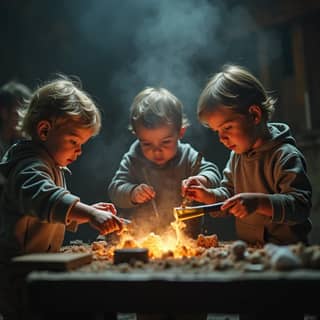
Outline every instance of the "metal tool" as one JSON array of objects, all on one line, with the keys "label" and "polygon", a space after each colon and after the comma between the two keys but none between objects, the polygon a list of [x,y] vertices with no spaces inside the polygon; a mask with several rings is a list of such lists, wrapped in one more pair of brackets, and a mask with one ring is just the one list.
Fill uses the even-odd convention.
[{"label": "metal tool", "polygon": [[174,216],[176,216],[178,220],[183,221],[183,220],[187,220],[202,216],[205,214],[214,212],[219,211],[220,211],[221,207],[223,204],[223,202],[219,202],[217,203],[206,205],[193,206],[181,207],[175,207],[174,210]]},{"label": "metal tool", "polygon": [[[198,152],[198,154],[196,160],[191,169],[190,176],[192,176],[198,173],[200,169],[201,163],[203,156],[201,152]],[[182,200],[181,207],[185,207],[193,201],[186,198],[188,197],[184,196],[183,196]]]},{"label": "metal tool", "polygon": [[120,218],[121,222],[125,225],[127,225],[131,224],[131,220],[123,218]]},{"label": "metal tool", "polygon": [[[154,198],[150,200],[152,201],[151,202],[153,209],[154,213],[157,219],[160,219],[160,217],[157,207],[157,205]],[[142,168],[143,174],[147,184],[151,186],[147,173],[145,168]]]},{"label": "metal tool", "polygon": [[123,225],[122,230],[117,232],[118,235],[120,235],[124,233],[129,231],[130,229],[130,228],[132,221],[128,219],[122,218],[120,218],[121,221]]}]

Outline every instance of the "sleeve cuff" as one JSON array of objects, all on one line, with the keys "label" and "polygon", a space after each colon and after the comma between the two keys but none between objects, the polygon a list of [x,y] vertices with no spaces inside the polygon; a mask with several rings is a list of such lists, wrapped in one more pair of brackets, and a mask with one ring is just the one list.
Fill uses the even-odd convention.
[{"label": "sleeve cuff", "polygon": [[73,195],[69,193],[65,193],[60,198],[52,211],[51,218],[51,222],[56,223],[62,223],[66,225],[70,224],[71,222],[68,218],[69,213],[72,208],[75,204],[77,202],[80,200],[79,197]]},{"label": "sleeve cuff", "polygon": [[78,227],[78,223],[75,221],[69,221],[68,219],[69,224],[67,224],[66,228],[67,230],[75,233],[76,231],[77,233]]},{"label": "sleeve cuff", "polygon": [[226,195],[222,192],[220,192],[217,188],[213,188],[212,190],[211,188],[211,192],[215,197],[215,202],[222,202],[226,200]]},{"label": "sleeve cuff", "polygon": [[272,222],[279,223],[283,223],[285,219],[284,212],[281,201],[278,199],[277,199],[271,195],[270,198],[271,203],[273,211],[272,216]]}]

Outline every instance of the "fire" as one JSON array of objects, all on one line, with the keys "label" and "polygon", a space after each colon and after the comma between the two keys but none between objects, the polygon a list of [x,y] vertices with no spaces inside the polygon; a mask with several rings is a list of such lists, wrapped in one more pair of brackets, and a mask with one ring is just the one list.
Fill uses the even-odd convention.
[{"label": "fire", "polygon": [[[105,240],[94,241],[91,245],[91,250],[94,256],[94,259],[112,259],[114,250],[124,248],[147,248],[149,253],[149,258],[154,259],[177,258],[189,257],[201,255],[206,249],[213,247],[218,247],[219,243],[218,238],[215,234],[207,236],[199,234],[197,240],[188,237],[184,231],[186,224],[180,220],[174,215],[175,219],[161,235],[151,232],[140,235],[135,234],[139,231],[148,230],[146,226],[138,225],[138,228],[126,228],[119,236],[116,243],[109,242]],[[72,252],[79,252],[82,250],[87,250],[87,248],[80,246],[72,247]]]},{"label": "fire", "polygon": [[155,258],[170,257],[178,258],[195,255],[196,241],[186,236],[183,231],[186,226],[183,222],[178,220],[177,216],[175,214],[175,219],[168,228],[168,230],[161,235],[151,232],[146,236],[141,237],[135,239],[129,230],[121,235],[119,243],[116,248],[133,248],[135,247],[146,248],[149,250],[149,254],[150,258]]}]

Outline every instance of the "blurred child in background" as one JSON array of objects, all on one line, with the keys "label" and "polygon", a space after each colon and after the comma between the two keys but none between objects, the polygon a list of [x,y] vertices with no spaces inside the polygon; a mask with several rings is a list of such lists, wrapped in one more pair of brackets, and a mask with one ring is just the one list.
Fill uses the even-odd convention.
[{"label": "blurred child in background", "polygon": [[21,83],[14,81],[10,81],[2,86],[0,89],[0,156],[2,156],[4,152],[10,145],[21,137],[21,135],[17,128],[18,122],[18,110],[24,107],[31,96],[31,90],[25,85]]}]

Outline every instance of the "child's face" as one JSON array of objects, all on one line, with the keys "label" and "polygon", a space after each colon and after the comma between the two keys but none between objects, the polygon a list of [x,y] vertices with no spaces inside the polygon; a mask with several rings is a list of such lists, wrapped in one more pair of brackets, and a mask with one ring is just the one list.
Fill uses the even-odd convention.
[{"label": "child's face", "polygon": [[254,120],[251,114],[246,115],[238,113],[231,109],[230,108],[221,106],[217,108],[208,115],[206,120],[209,127],[214,131],[218,133],[219,138],[220,142],[224,144],[227,148],[234,151],[235,153],[240,154],[248,151],[256,147],[257,147],[257,128],[254,122]]},{"label": "child's face", "polygon": [[140,125],[136,130],[136,135],[140,143],[143,155],[150,161],[158,165],[164,165],[176,155],[177,149],[177,144],[180,137],[181,139],[182,132],[177,131],[177,129],[172,125],[163,125],[157,128],[147,128]]},{"label": "child's face", "polygon": [[45,141],[43,143],[47,150],[55,161],[57,165],[62,166],[66,166],[75,161],[82,152],[82,145],[86,143],[93,134],[93,130],[89,128],[76,128],[69,126],[65,126],[61,127],[54,127],[50,128],[47,134]]}]

